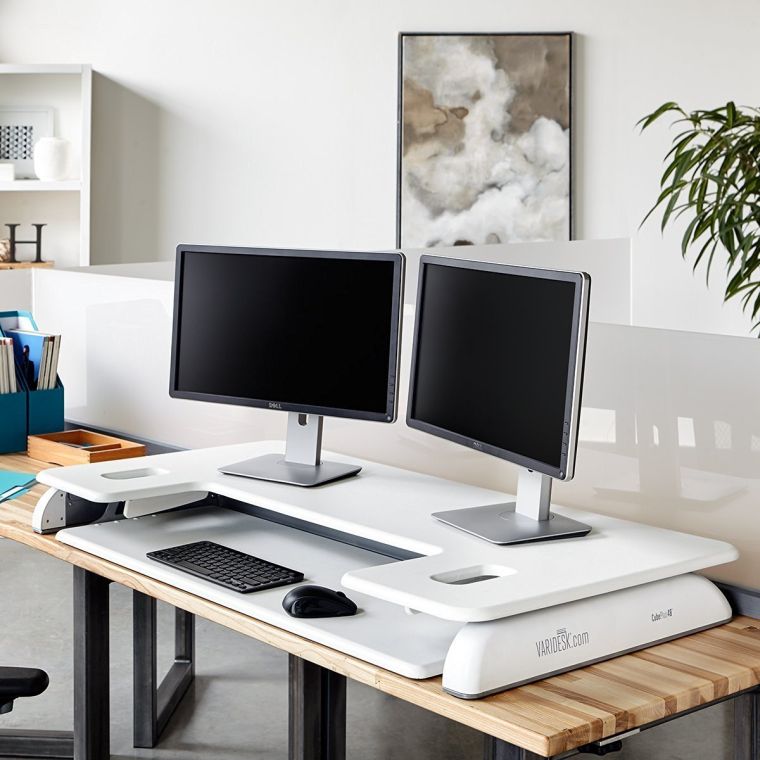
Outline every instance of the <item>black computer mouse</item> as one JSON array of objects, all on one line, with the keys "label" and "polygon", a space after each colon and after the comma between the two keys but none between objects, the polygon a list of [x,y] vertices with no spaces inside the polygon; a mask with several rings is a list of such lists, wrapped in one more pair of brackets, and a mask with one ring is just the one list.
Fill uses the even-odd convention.
[{"label": "black computer mouse", "polygon": [[340,591],[335,591],[328,588],[315,585],[304,585],[291,590],[283,599],[282,606],[289,615],[298,618],[317,618],[347,616],[355,615],[358,609],[356,604]]}]

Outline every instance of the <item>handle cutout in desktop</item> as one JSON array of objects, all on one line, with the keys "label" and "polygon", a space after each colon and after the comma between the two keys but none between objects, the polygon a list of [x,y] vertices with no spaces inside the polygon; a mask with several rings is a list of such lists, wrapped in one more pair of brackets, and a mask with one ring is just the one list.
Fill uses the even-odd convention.
[{"label": "handle cutout in desktop", "polygon": [[169,474],[168,470],[157,468],[137,468],[139,469],[126,470],[103,473],[101,473],[101,477],[109,479],[121,480],[122,479],[134,479]]},{"label": "handle cutout in desktop", "polygon": [[515,574],[516,572],[513,568],[497,565],[477,565],[432,575],[431,579],[435,581],[451,585],[464,585],[482,582]]}]

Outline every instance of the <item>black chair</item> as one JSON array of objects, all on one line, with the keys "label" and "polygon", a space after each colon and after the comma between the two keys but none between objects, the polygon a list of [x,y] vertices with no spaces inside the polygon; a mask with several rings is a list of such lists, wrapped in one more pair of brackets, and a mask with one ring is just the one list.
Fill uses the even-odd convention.
[{"label": "black chair", "polygon": [[[33,758],[73,758],[73,740],[71,732],[5,730],[0,732],[0,757]],[[11,712],[15,699],[36,696],[47,690],[49,682],[48,674],[41,669],[14,667],[0,667],[0,715]]]},{"label": "black chair", "polygon": [[12,667],[0,667],[0,715],[10,712],[13,707],[14,700],[18,698],[36,696],[44,692],[49,684],[49,678],[46,672],[40,669]]}]

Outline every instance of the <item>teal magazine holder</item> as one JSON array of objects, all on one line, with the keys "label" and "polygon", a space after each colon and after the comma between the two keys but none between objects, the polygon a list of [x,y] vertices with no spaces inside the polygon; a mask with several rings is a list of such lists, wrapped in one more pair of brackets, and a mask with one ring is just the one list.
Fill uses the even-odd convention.
[{"label": "teal magazine holder", "polygon": [[[29,388],[17,364],[16,374],[19,391],[12,394],[0,394],[0,453],[25,451],[27,447],[27,436],[37,434],[60,431],[64,429],[64,389],[59,377],[56,377],[56,387],[48,390],[36,390]],[[0,311],[0,336],[5,336],[4,330],[13,329],[38,329],[32,314],[26,311]]]}]

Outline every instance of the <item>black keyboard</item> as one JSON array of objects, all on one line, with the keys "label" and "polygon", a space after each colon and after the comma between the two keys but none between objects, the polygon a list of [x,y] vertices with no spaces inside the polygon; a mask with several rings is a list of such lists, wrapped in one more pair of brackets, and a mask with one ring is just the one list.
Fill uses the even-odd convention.
[{"label": "black keyboard", "polygon": [[147,553],[147,557],[224,587],[243,593],[247,593],[300,582],[304,579],[303,573],[274,564],[260,558],[208,541],[200,541]]}]

